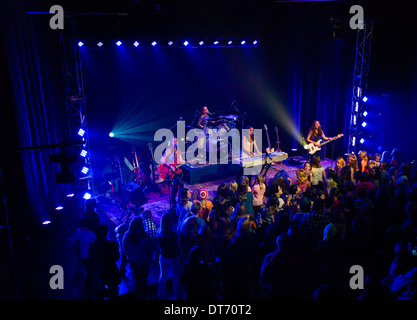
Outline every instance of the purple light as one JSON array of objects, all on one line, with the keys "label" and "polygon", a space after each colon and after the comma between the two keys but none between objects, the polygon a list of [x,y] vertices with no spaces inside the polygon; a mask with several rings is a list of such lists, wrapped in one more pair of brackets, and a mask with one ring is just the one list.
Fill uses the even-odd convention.
[{"label": "purple light", "polygon": [[168,44],[169,46],[173,45],[173,41],[169,41]]},{"label": "purple light", "polygon": [[96,44],[98,45],[97,46],[101,47],[102,45],[103,47],[103,43],[101,42],[100,42]]},{"label": "purple light", "polygon": [[81,171],[83,174],[87,174],[89,170],[89,168],[85,167],[83,167]]},{"label": "purple light", "polygon": [[133,44],[136,48],[139,44],[136,40]]},{"label": "purple light", "polygon": [[230,46],[232,43],[231,39],[228,43]]},{"label": "purple light", "polygon": [[43,225],[47,225],[51,223],[51,221],[50,220],[46,220],[42,222]]},{"label": "purple light", "polygon": [[85,44],[83,42],[79,41],[78,44],[79,47],[81,47]]},{"label": "purple light", "polygon": [[155,41],[154,41],[150,44],[153,46],[154,46],[158,43]]},{"label": "purple light", "polygon": [[65,209],[63,208],[65,207],[60,206],[59,206],[54,209],[58,211]]},{"label": "purple light", "polygon": [[242,42],[241,40],[241,44],[244,45],[246,43],[244,39]]},{"label": "purple light", "polygon": [[202,42],[201,40],[199,43],[200,46],[204,44],[203,40]]},{"label": "purple light", "polygon": [[186,41],[183,43],[185,47],[186,46],[189,44],[188,41]]},{"label": "purple light", "polygon": [[214,41],[214,45],[217,45],[219,42],[218,41]]},{"label": "purple light", "polygon": [[360,140],[361,145],[362,144],[366,141],[362,138]]},{"label": "purple light", "polygon": [[90,193],[86,192],[83,197],[85,200],[86,200],[90,199],[92,195]]},{"label": "purple light", "polygon": [[117,41],[116,44],[118,46],[119,46],[123,43],[121,41]]},{"label": "purple light", "polygon": [[259,42],[256,40],[254,40],[253,43],[255,45]]},{"label": "purple light", "polygon": [[65,197],[70,198],[74,197],[74,193],[70,193],[72,194],[67,194],[67,196]]}]

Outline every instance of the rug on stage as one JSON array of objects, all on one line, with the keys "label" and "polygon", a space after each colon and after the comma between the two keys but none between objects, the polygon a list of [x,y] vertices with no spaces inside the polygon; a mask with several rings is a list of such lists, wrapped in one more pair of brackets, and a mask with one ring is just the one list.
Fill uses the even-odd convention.
[{"label": "rug on stage", "polygon": [[[167,186],[162,183],[158,187],[158,191],[153,191],[146,194],[148,202],[141,207],[145,210],[150,210],[158,225],[161,217],[163,213],[169,210],[169,190]],[[117,200],[112,198],[108,195],[101,195],[97,197],[98,209],[107,215],[107,216],[116,226],[134,216],[134,212],[127,209],[122,209]],[[301,158],[294,157],[295,162],[285,161],[276,164],[270,167],[265,177],[266,182],[269,183],[279,171],[284,170],[287,172],[291,179],[295,180],[296,176],[296,172],[301,166],[302,168],[305,161]],[[205,188],[209,194],[208,199],[213,199],[215,196],[217,188],[223,182],[228,183],[236,179],[235,176],[231,176],[220,179],[191,185],[185,184],[192,192],[201,188]],[[333,163],[328,159],[321,162],[325,169]]]}]

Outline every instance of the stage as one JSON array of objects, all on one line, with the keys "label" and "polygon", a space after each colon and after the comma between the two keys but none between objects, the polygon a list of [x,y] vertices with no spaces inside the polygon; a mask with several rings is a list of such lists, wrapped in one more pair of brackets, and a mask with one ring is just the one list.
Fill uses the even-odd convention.
[{"label": "stage", "polygon": [[[145,195],[148,201],[141,207],[145,210],[150,210],[154,218],[158,225],[162,214],[170,209],[169,192],[168,185],[165,183],[159,183],[157,189],[151,191]],[[133,211],[129,216],[126,212],[123,216],[123,210],[117,205],[116,200],[112,199],[110,195],[102,194],[97,196],[98,208],[102,214],[105,214],[114,224],[116,226],[126,221],[134,216]],[[265,179],[268,185],[274,177],[279,171],[284,170],[287,172],[291,179],[296,180],[296,172],[307,160],[300,156],[298,157],[292,157],[279,163],[272,165],[267,172]],[[219,177],[215,174],[212,175],[217,178],[208,181],[196,183],[187,183],[184,178],[185,185],[192,192],[204,187],[208,192],[208,199],[212,200],[215,196],[217,188],[220,184],[224,182],[228,183],[237,180],[236,171],[231,170],[230,174],[224,173],[223,177]],[[321,162],[324,168],[331,166],[336,162],[329,159],[326,159]],[[228,165],[211,165],[212,168],[217,169]]]}]

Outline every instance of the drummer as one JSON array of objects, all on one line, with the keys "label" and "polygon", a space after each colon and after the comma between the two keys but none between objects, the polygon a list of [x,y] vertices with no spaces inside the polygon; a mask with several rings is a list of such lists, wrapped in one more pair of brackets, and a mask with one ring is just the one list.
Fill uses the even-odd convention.
[{"label": "drummer", "polygon": [[210,121],[209,123],[210,118],[210,116],[209,118],[210,113],[207,107],[203,105],[202,110],[202,114],[199,119],[197,124],[199,128],[203,129],[203,131],[206,127],[210,127],[210,124],[212,124],[216,121]]}]

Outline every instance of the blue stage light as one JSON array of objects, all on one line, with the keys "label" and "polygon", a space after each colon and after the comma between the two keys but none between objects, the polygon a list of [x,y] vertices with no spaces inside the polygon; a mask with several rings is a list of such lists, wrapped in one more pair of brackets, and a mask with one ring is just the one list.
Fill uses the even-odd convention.
[{"label": "blue stage light", "polygon": [[157,43],[158,42],[154,41],[150,44],[153,46],[157,45]]},{"label": "blue stage light", "polygon": [[132,44],[136,47],[139,45],[139,42],[136,41]]},{"label": "blue stage light", "polygon": [[231,45],[232,43],[231,39],[229,42],[228,40],[228,44]]},{"label": "blue stage light", "polygon": [[79,47],[81,47],[85,44],[81,41],[79,41],[78,44]]},{"label": "blue stage light", "polygon": [[186,40],[183,44],[185,45],[183,46],[186,46],[190,43],[187,41]]},{"label": "blue stage light", "polygon": [[213,41],[215,42],[212,44],[216,45],[220,42],[216,41]]},{"label": "blue stage light", "polygon": [[366,141],[362,138],[360,140],[361,145],[362,144]]},{"label": "blue stage light", "polygon": [[246,43],[244,39],[242,42],[241,40],[241,44],[244,45]]},{"label": "blue stage light", "polygon": [[58,211],[65,209],[64,208],[63,206],[59,206],[54,209]]},{"label": "blue stage light", "polygon": [[363,113],[363,117],[364,115],[365,117],[368,115],[367,111],[364,111]]},{"label": "blue stage light", "polygon": [[366,127],[367,125],[366,121],[365,123],[364,121],[362,124],[362,127]]},{"label": "blue stage light", "polygon": [[82,150],[80,153],[80,154],[82,157],[86,157],[87,153],[87,151],[86,150]]},{"label": "blue stage light", "polygon": [[67,198],[71,198],[74,197],[74,193],[70,193],[72,194],[67,194],[66,196]]},{"label": "blue stage light", "polygon": [[88,192],[86,192],[83,196],[84,199],[87,200],[91,198],[93,196]]},{"label": "blue stage light", "polygon": [[253,45],[256,45],[258,42],[259,41],[255,40],[253,41]]},{"label": "blue stage light", "polygon": [[368,99],[366,96],[363,98],[363,102],[366,102]]},{"label": "blue stage light", "polygon": [[118,46],[119,46],[123,43],[121,41],[117,41],[116,44]]},{"label": "blue stage light", "polygon": [[89,170],[89,168],[87,167],[83,167],[81,171],[83,174],[87,174]]},{"label": "blue stage light", "polygon": [[51,221],[50,220],[46,220],[42,222],[43,225],[47,225],[51,223]]},{"label": "blue stage light", "polygon": [[169,46],[173,45],[173,41],[169,41],[168,44]]},{"label": "blue stage light", "polygon": [[85,130],[81,128],[80,128],[78,132],[78,135],[82,137],[84,136],[85,132]]},{"label": "blue stage light", "polygon": [[109,137],[114,137],[115,136],[113,132],[110,132],[109,135]]},{"label": "blue stage light", "polygon": [[101,47],[102,45],[103,47],[103,43],[101,42],[100,42],[96,44],[98,45],[97,46]]}]

